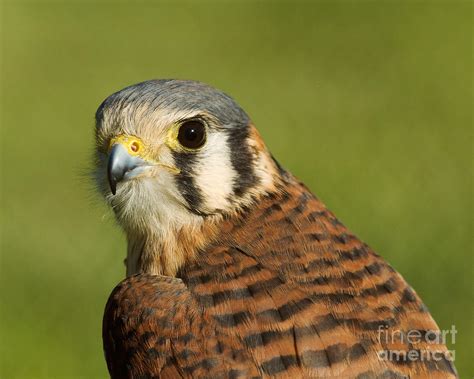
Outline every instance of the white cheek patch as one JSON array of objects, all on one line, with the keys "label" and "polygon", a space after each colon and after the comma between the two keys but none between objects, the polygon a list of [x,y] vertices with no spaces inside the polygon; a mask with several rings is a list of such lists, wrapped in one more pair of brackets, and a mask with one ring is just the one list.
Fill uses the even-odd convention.
[{"label": "white cheek patch", "polygon": [[203,196],[203,203],[202,208],[211,213],[217,210],[226,210],[230,205],[229,199],[233,193],[233,184],[237,177],[237,174],[234,169],[230,160],[231,154],[228,143],[226,134],[221,132],[210,132],[207,137],[207,141],[205,146],[199,154],[199,158],[194,167],[194,176],[195,184]]}]

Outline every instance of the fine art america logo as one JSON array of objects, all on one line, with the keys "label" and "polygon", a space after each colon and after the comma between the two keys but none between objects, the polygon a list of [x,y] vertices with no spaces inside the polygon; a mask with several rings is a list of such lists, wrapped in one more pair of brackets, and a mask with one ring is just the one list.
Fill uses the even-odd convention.
[{"label": "fine art america logo", "polygon": [[[448,350],[441,347],[448,343],[455,344],[457,331],[453,324],[450,330],[412,330],[406,331],[390,329],[386,326],[379,326],[378,333],[378,339],[381,345],[387,348],[378,352],[379,359],[385,361],[405,362],[424,361],[440,361],[442,360],[455,361],[455,350]],[[408,344],[411,349],[402,348]]]}]

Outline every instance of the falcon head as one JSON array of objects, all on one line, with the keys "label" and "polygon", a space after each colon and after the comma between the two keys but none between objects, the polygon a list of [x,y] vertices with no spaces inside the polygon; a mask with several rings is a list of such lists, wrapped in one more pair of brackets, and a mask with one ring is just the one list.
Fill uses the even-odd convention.
[{"label": "falcon head", "polygon": [[155,234],[168,233],[171,228],[178,230],[181,226],[195,224],[209,217],[217,217],[231,213],[251,204],[260,195],[274,189],[278,168],[246,114],[235,101],[225,94],[205,84],[193,81],[169,80],[151,80],[131,86],[111,95],[100,106],[96,114],[96,177],[99,188],[114,211],[119,222],[127,232],[136,233],[146,230]]}]

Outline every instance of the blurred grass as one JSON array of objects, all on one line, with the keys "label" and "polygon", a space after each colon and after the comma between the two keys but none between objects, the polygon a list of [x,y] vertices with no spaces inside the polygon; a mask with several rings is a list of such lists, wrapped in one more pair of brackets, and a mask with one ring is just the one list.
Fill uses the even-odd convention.
[{"label": "blurred grass", "polygon": [[93,138],[93,112],[104,97],[126,85],[152,78],[191,78],[210,83],[230,93],[250,114],[280,162],[306,182],[348,226],[392,263],[420,293],[442,329],[457,325],[456,363],[462,377],[473,376],[472,195],[472,2],[339,2],[293,3],[207,2],[203,3],[99,2],[10,2],[2,3],[1,120],[2,144],[1,185],[2,193],[0,378],[106,378],[100,335],[102,310],[109,292],[123,276],[124,238],[82,173],[89,167]]}]

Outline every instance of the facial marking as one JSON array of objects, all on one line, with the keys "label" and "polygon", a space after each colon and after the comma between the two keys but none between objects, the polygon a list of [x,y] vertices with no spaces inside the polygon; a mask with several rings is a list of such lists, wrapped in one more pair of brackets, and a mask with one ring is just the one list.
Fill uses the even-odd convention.
[{"label": "facial marking", "polygon": [[[105,143],[105,155],[113,143],[122,143],[131,156],[137,156],[149,162],[152,169],[143,176],[136,176],[132,186],[128,183],[120,183],[116,193],[120,194],[120,184],[122,188],[129,187],[123,194],[128,194],[131,201],[141,200],[150,203],[145,197],[155,191],[167,193],[176,206],[181,206],[186,211],[201,215],[226,212],[241,204],[247,204],[258,191],[259,186],[270,184],[272,178],[264,179],[266,169],[273,163],[262,160],[261,154],[266,148],[260,145],[262,151],[251,146],[252,135],[248,117],[233,100],[224,94],[200,83],[176,81],[151,81],[127,88],[113,95],[103,103],[97,114],[98,125],[97,134],[98,146]],[[202,143],[192,137],[196,135],[195,130],[191,129],[191,134],[186,134],[180,129],[185,122],[202,122],[205,126],[205,139]],[[132,198],[131,193],[132,188],[141,195]]]},{"label": "facial marking", "polygon": [[233,168],[231,161],[231,150],[228,144],[227,135],[221,132],[209,133],[206,146],[199,155],[194,171],[196,176],[195,184],[204,195],[203,207],[210,212],[227,210],[231,204],[229,200],[233,193],[233,188],[234,184],[237,179],[237,174]]}]

